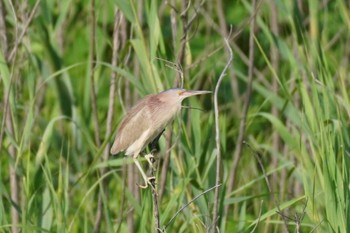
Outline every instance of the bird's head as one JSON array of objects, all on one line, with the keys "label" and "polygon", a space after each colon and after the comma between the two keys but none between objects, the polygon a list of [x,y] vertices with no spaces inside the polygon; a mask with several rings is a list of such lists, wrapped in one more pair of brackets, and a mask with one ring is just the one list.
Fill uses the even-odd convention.
[{"label": "bird's head", "polygon": [[180,102],[184,99],[195,95],[207,94],[212,93],[211,91],[197,90],[188,90],[180,88],[176,88],[172,89],[169,89],[160,93],[162,95],[162,99],[165,101],[174,102]]}]

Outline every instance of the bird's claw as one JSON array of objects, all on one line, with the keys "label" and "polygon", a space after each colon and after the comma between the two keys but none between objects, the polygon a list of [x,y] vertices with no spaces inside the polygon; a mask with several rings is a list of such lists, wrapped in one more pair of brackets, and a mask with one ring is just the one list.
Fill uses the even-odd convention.
[{"label": "bird's claw", "polygon": [[143,185],[137,184],[140,188],[144,189],[148,188],[148,184],[149,185],[153,188],[151,189],[155,189],[155,182],[156,178],[153,176],[151,177],[147,177],[147,179],[145,179],[145,184]]}]

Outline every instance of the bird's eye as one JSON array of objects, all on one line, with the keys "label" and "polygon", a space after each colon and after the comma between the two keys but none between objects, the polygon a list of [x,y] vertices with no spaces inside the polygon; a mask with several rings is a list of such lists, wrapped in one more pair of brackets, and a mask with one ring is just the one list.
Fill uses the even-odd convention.
[{"label": "bird's eye", "polygon": [[179,91],[178,94],[180,96],[185,92],[183,91]]}]

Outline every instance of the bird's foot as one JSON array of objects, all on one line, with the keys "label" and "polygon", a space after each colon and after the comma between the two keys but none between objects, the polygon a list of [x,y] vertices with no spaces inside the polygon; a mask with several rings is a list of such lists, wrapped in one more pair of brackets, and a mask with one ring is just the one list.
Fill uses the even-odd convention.
[{"label": "bird's foot", "polygon": [[139,187],[143,189],[149,188],[147,187],[150,185],[154,191],[155,189],[155,183],[156,179],[153,175],[152,177],[146,177],[144,178],[145,182],[145,184],[143,185],[138,184]]},{"label": "bird's foot", "polygon": [[139,170],[143,178],[145,183],[144,185],[140,185],[138,184],[139,187],[144,189],[148,187],[148,185],[151,185],[152,189],[155,191],[156,184],[156,180],[155,176],[149,177],[147,176],[145,172],[144,172],[142,167],[137,159],[138,158],[134,158],[134,162],[137,167]]}]

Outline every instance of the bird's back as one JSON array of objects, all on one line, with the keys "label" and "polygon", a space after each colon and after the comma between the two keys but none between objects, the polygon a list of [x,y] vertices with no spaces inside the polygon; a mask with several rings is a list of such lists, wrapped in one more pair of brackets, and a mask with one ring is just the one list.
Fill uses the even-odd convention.
[{"label": "bird's back", "polygon": [[144,99],[139,102],[127,112],[126,116],[123,119],[117,131],[117,135],[116,136],[113,144],[111,148],[111,154],[116,154],[127,149],[130,145],[140,137],[142,133],[146,130],[149,123],[147,119],[149,114],[145,103],[149,97],[145,97]]}]

